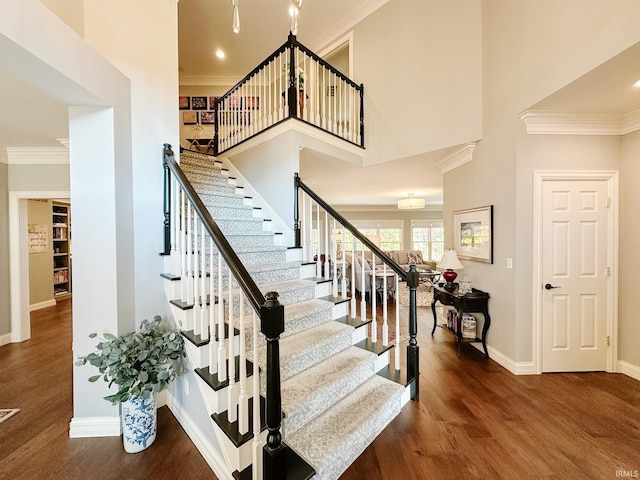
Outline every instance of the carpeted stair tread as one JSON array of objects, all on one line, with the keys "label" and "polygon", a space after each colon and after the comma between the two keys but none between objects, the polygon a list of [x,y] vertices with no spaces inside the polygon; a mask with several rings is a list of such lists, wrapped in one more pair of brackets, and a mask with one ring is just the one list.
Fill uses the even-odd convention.
[{"label": "carpeted stair tread", "polygon": [[[283,410],[285,414],[283,425],[283,430],[285,437],[294,432],[330,407],[375,374],[376,355],[356,347],[349,347],[318,364],[314,365],[282,383]],[[315,388],[308,388],[311,384]]]},{"label": "carpeted stair tread", "polygon": [[[285,380],[310,367],[330,357],[352,345],[352,327],[336,322],[326,322],[297,334],[282,338],[280,342],[281,380]],[[265,356],[266,346],[259,346],[258,351],[258,362],[262,369],[265,364]]]},{"label": "carpeted stair tread", "polygon": [[[332,321],[332,316],[333,304],[320,299],[311,299],[285,306],[285,330],[281,337],[281,339],[326,322]],[[253,348],[253,328],[248,326],[245,331],[245,336],[246,348],[249,350]],[[266,340],[263,334],[258,335],[258,345],[264,345]]]},{"label": "carpeted stair tread", "polygon": [[271,291],[275,291],[279,293],[279,302],[284,305],[287,305],[314,298],[315,294],[315,282],[302,279],[298,279],[281,282],[259,285],[260,291],[264,294]]},{"label": "carpeted stair tread", "polygon": [[374,375],[351,393],[322,414],[286,438],[286,442],[316,469],[314,480],[336,480],[390,422],[400,412],[403,387],[381,377]]}]

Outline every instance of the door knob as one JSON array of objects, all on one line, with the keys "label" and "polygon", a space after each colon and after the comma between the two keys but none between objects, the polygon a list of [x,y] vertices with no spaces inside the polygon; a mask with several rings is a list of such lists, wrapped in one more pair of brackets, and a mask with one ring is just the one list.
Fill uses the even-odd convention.
[{"label": "door knob", "polygon": [[558,286],[554,286],[549,283],[545,284],[544,288],[547,290],[555,289],[557,288],[561,288]]}]

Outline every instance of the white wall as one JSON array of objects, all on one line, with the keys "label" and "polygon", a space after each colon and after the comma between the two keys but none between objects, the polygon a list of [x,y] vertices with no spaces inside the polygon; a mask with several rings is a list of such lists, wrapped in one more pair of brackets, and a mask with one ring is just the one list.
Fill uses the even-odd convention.
[{"label": "white wall", "polygon": [[164,143],[178,144],[178,112],[176,107],[178,94],[177,47],[177,6],[175,0],[140,0],[133,2],[126,0],[85,0],[85,39],[130,79],[132,163],[116,171],[118,185],[127,184],[133,193],[131,204],[126,195],[118,207],[118,214],[132,215],[133,231],[124,233],[133,235],[134,249],[130,260],[135,268],[134,283],[130,286],[135,292],[135,311],[124,312],[136,323],[157,314],[168,313],[161,282],[162,262],[159,254],[163,249],[163,184],[162,147]]},{"label": "white wall", "polygon": [[638,211],[640,203],[640,190],[637,185],[640,177],[640,131],[623,137],[621,142],[620,209],[620,235],[619,310],[620,321],[619,328],[619,355],[620,359],[636,366],[640,366],[640,350],[638,346],[640,339],[640,322],[638,317],[640,313],[640,296],[637,291],[638,287],[637,273],[640,268],[640,257],[638,253],[638,240],[640,236],[640,225]]},{"label": "white wall", "polygon": [[[138,2],[85,2],[85,34],[95,46],[117,57],[116,68],[37,0],[8,0],[0,4],[0,57],[3,68],[60,102],[71,106],[69,118],[71,197],[74,209],[74,353],[80,355],[92,350],[95,342],[86,336],[92,331],[117,333],[132,330],[137,322],[166,308],[158,275],[162,269],[159,255],[162,244],[162,143],[177,141],[177,7],[174,0]],[[94,424],[86,419],[113,417],[116,421],[106,424],[118,430],[117,410],[101,399],[107,387],[86,382],[89,370],[78,368],[74,370],[74,420],[72,430],[89,432]],[[140,235],[134,235],[134,221],[140,222]]]},{"label": "white wall", "polygon": [[[532,2],[525,0],[493,0],[482,2],[483,84],[483,134],[471,162],[444,175],[445,227],[447,242],[451,242],[452,211],[490,204],[494,205],[494,265],[465,262],[465,271],[477,287],[489,290],[492,325],[487,342],[516,364],[531,362],[532,273],[531,268],[532,207],[531,188],[533,169],[545,167],[556,169],[617,168],[619,160],[615,138],[531,138],[526,136],[518,114],[640,39],[640,10],[635,1],[592,2],[588,0],[543,0]],[[506,258],[514,258],[514,270],[506,270]]]},{"label": "white wall", "polygon": [[365,83],[365,120],[366,164],[370,165],[420,154],[477,140],[481,135],[481,88],[482,84],[481,31],[481,2],[477,0],[391,0],[354,27],[353,45],[354,71],[352,77],[356,83]]}]

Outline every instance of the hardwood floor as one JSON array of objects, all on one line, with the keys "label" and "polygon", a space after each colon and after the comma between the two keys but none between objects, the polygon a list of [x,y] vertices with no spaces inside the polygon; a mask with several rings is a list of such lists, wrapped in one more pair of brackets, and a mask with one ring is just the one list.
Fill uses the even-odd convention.
[{"label": "hardwood floor", "polygon": [[72,376],[73,361],[71,349],[71,299],[53,307],[31,313],[32,338],[20,344],[0,346],[0,408],[21,408],[20,413],[0,424],[0,480],[50,479],[59,480],[112,480],[173,479],[216,480],[215,476],[196,448],[186,435],[167,407],[159,409],[157,438],[153,445],[142,453],[128,454],[124,452],[121,437],[70,439],[68,435],[69,422],[72,416]]},{"label": "hardwood floor", "polygon": [[[421,368],[420,401],[409,403],[392,423],[345,473],[341,479],[393,480],[402,479],[599,479],[631,477],[640,469],[640,383],[623,375],[599,373],[514,376],[470,346],[464,346],[460,358],[456,357],[453,337],[440,329],[432,339],[430,309],[421,307],[418,315]],[[216,478],[166,407],[159,410],[159,433],[156,442],[144,452],[133,455],[125,453],[119,438],[68,439],[68,425],[72,415],[71,394],[71,301],[32,313],[32,340],[0,347],[0,408],[22,408],[21,413],[0,424],[0,479],[180,479],[195,480]]]}]

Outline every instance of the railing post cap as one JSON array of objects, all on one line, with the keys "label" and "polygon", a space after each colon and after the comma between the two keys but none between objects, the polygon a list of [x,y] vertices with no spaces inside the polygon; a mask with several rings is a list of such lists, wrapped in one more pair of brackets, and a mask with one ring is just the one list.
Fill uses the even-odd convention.
[{"label": "railing post cap", "polygon": [[272,291],[265,293],[265,302],[260,311],[261,328],[261,332],[265,335],[267,339],[277,339],[284,331],[284,306],[278,302],[279,293]]}]

